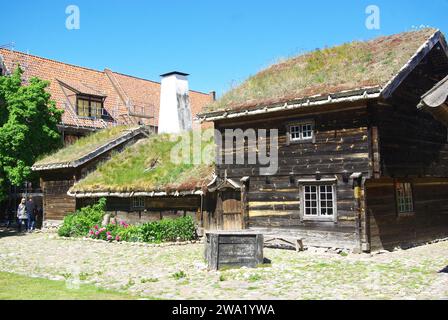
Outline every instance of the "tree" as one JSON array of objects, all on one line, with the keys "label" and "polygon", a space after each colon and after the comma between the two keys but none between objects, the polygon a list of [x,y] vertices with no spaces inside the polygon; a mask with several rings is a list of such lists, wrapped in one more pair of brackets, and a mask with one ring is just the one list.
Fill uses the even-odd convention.
[{"label": "tree", "polygon": [[51,95],[45,90],[50,83],[33,77],[26,86],[22,82],[22,76],[23,72],[19,66],[11,76],[0,76],[0,199],[5,198],[6,194],[6,186],[8,182],[16,186],[22,185],[26,181],[36,178],[31,171],[31,167],[38,157],[57,149],[62,145],[61,137],[57,127],[60,122],[63,111],[56,108],[55,102],[51,100]]}]

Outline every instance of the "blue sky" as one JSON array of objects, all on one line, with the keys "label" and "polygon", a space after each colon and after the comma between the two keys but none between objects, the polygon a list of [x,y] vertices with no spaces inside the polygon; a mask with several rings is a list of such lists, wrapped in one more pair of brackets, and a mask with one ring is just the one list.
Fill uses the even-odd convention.
[{"label": "blue sky", "polygon": [[[153,80],[159,80],[159,75],[168,71],[177,70],[190,73],[190,88],[206,92],[214,90],[220,94],[249,76],[279,59],[311,50],[355,40],[363,40],[408,30],[421,25],[428,25],[448,32],[448,0],[356,0],[273,1],[195,0],[154,0],[150,1],[136,0],[94,0],[17,0],[2,2],[1,11],[5,13],[0,20],[0,45],[14,41],[15,49],[66,62],[101,70],[107,67],[113,70]],[[380,30],[369,30],[365,27],[366,7],[371,4],[379,6],[381,21]],[[74,4],[80,8],[80,30],[66,30],[66,6]]]}]

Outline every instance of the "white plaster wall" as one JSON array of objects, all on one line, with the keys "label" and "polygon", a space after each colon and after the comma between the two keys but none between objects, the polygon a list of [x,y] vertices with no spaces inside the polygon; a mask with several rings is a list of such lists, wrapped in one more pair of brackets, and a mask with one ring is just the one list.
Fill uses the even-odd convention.
[{"label": "white plaster wall", "polygon": [[[158,131],[160,133],[179,133],[185,131],[191,130],[192,124],[191,108],[189,102],[188,93],[189,95],[189,86],[187,77],[179,74],[174,74],[163,77],[161,81],[161,88],[160,105]],[[186,97],[187,103],[183,103],[179,104],[178,96],[182,97]]]}]

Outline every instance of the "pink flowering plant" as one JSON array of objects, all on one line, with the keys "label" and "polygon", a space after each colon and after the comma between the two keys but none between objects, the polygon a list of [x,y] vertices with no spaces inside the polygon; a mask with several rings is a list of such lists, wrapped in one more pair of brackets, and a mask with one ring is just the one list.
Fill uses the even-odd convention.
[{"label": "pink flowering plant", "polygon": [[103,240],[111,242],[114,241],[121,241],[122,236],[121,238],[120,234],[122,230],[129,228],[129,224],[124,221],[117,221],[114,219],[106,226],[102,226],[96,225],[91,228],[88,233],[88,237],[95,239]]}]

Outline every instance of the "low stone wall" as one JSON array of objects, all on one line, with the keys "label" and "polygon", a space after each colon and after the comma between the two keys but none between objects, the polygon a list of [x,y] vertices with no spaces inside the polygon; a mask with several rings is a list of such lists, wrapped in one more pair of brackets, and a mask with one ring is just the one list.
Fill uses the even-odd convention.
[{"label": "low stone wall", "polygon": [[203,239],[187,241],[156,243],[135,242],[117,241],[109,242],[104,240],[88,238],[61,237],[57,235],[50,235],[50,239],[55,239],[69,241],[76,241],[89,242],[109,244],[122,245],[141,247],[160,247],[179,246],[183,246],[187,245],[203,243]]}]

